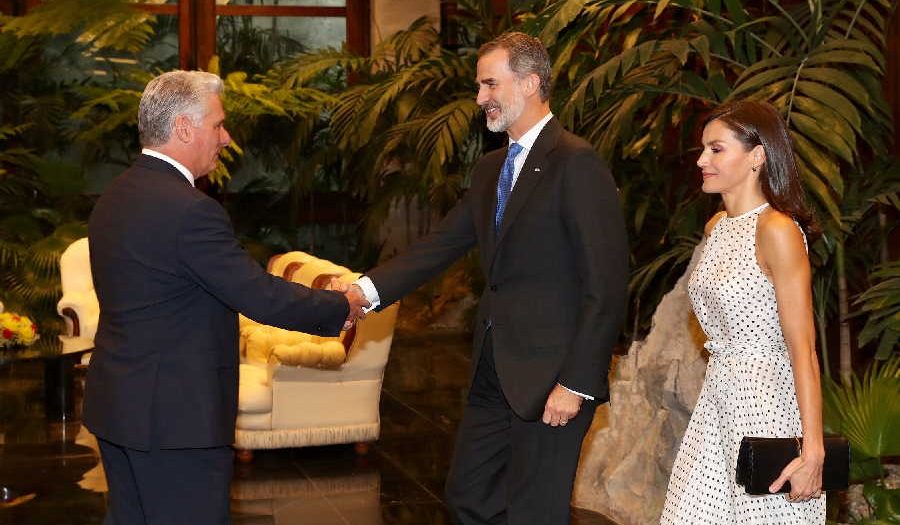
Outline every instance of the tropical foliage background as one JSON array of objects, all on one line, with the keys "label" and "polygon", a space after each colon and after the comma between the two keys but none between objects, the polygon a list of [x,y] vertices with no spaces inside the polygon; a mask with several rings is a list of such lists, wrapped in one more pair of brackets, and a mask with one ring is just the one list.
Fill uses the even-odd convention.
[{"label": "tropical foliage background", "polygon": [[[720,102],[745,97],[767,100],[779,109],[789,125],[810,202],[815,207],[822,233],[811,245],[817,326],[825,374],[834,393],[871,384],[861,370],[873,357],[880,362],[896,356],[900,329],[900,265],[891,256],[889,241],[900,217],[900,164],[890,142],[894,123],[881,88],[886,65],[885,32],[897,0],[810,0],[803,2],[720,0],[540,0],[513,2],[505,15],[497,16],[488,0],[462,0],[443,34],[426,18],[377,45],[370,56],[357,56],[344,49],[305,50],[300,43],[241,24],[220,22],[220,57],[208,66],[227,80],[227,109],[235,142],[213,177],[219,197],[232,207],[238,231],[260,258],[271,252],[339,239],[345,261],[362,268],[377,260],[381,225],[397,203],[421,210],[420,233],[452,205],[467,186],[472,165],[483,152],[503,142],[486,130],[472,88],[478,45],[512,27],[541,37],[554,59],[553,110],[571,130],[591,141],[608,161],[619,184],[630,232],[633,271],[626,340],[645,335],[655,306],[684,270],[706,220],[720,204],[700,192],[695,163],[702,114]],[[134,9],[126,0],[56,0],[23,17],[0,19],[0,152],[0,280],[7,307],[33,316],[46,334],[62,328],[55,314],[59,254],[71,240],[83,235],[99,172],[112,174],[130,163],[137,152],[135,110],[143,86],[153,74],[176,66],[149,51],[165,44],[162,20]],[[349,227],[316,226],[312,238],[296,235],[322,190],[347,195],[365,212]],[[265,173],[235,191],[229,175],[242,169]],[[869,372],[897,378],[896,363]],[[860,445],[854,449],[876,458],[885,454]],[[895,424],[888,438],[900,443]]]},{"label": "tropical foliage background", "polygon": [[[436,217],[449,208],[467,186],[469,171],[478,156],[501,141],[484,130],[472,88],[476,50],[481,43],[512,27],[541,36],[555,58],[554,110],[571,130],[588,138],[611,164],[620,186],[630,227],[634,271],[628,337],[645,334],[654,306],[685,266],[704,222],[718,204],[698,191],[695,167],[699,117],[713,105],[744,96],[768,100],[781,110],[790,127],[810,200],[816,208],[823,234],[812,246],[816,273],[817,318],[824,352],[837,340],[842,375],[852,371],[851,348],[869,345],[882,360],[896,348],[898,329],[897,269],[887,246],[899,206],[900,168],[889,143],[893,122],[879,83],[885,71],[885,27],[897,4],[891,0],[794,2],[786,7],[778,2],[699,1],[567,0],[519,2],[502,17],[496,16],[487,0],[460,1],[456,20],[442,36],[426,18],[379,44],[368,58],[337,49],[305,51],[300,43],[235,22],[222,23],[221,58],[208,66],[226,77],[229,93],[227,105],[236,142],[211,180],[227,188],[230,166],[240,170],[244,148],[269,177],[235,193],[221,192],[249,215],[247,236],[279,250],[297,243],[290,234],[316,188],[349,193],[366,209],[357,241],[363,259],[377,252],[379,228],[393,204],[408,202]],[[0,78],[8,88],[0,97],[3,122],[0,132],[0,197],[4,199],[0,248],[4,283],[27,303],[52,303],[55,256],[79,230],[91,203],[85,195],[84,176],[99,166],[128,166],[136,151],[135,110],[142,85],[156,72],[174,67],[171,61],[154,61],[145,51],[158,44],[155,17],[135,10],[124,0],[67,0],[47,3],[28,16],[2,19]],[[102,77],[96,74],[96,57],[132,57],[133,61],[106,61]],[[274,200],[286,210],[267,220],[259,211],[270,211]],[[852,320],[858,319],[857,341],[850,341]],[[839,324],[838,338],[828,331]]]}]

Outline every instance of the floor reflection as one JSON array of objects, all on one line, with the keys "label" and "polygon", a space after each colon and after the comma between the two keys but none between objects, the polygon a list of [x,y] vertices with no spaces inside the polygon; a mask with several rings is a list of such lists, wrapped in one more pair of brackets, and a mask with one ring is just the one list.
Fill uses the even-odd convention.
[{"label": "floor reflection", "polygon": [[[382,436],[366,456],[358,456],[351,446],[338,446],[258,451],[252,464],[236,464],[232,489],[232,513],[234,525],[332,525],[441,525],[449,523],[443,501],[443,487],[470,368],[468,335],[447,333],[400,333],[396,336],[386,373],[381,406]],[[63,423],[46,420],[43,402],[43,370],[40,363],[19,363],[0,367],[0,485],[11,488],[15,497],[0,503],[0,525],[100,525],[105,511],[105,483],[93,439],[76,420]],[[575,509],[572,525],[613,525],[596,514]],[[76,400],[80,400],[80,381],[76,381]]]}]

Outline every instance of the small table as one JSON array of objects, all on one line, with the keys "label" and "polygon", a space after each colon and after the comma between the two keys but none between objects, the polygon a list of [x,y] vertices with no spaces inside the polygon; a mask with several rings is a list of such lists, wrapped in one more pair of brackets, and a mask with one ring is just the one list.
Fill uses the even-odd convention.
[{"label": "small table", "polygon": [[93,339],[78,337],[58,336],[38,339],[32,346],[13,349],[0,349],[0,366],[11,363],[34,360],[44,361],[45,414],[47,418],[65,421],[74,415],[73,378],[72,370],[75,364],[79,362],[82,356],[94,348]]}]

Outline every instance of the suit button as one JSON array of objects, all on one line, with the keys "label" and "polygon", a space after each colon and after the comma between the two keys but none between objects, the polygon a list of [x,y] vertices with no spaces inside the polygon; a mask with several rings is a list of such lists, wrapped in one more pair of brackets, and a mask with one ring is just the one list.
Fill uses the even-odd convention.
[{"label": "suit button", "polygon": [[489,289],[493,292],[496,292],[498,288],[496,285],[490,285]]}]

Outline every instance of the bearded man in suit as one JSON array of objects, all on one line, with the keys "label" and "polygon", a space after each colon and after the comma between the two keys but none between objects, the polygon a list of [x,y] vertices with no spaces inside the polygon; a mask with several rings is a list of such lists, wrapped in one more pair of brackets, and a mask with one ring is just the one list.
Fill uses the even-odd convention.
[{"label": "bearded man in suit", "polygon": [[238,312],[264,324],[326,336],[337,335],[347,320],[362,315],[361,307],[369,304],[359,295],[310,289],[270,275],[239,246],[224,208],[194,187],[195,180],[214,170],[220,150],[230,142],[221,99],[224,84],[218,76],[203,72],[173,71],[150,80],[140,100],[138,124],[143,151],[132,166],[110,184],[96,204],[89,221],[90,260],[101,311],[94,352],[87,374],[83,421],[97,437],[109,487],[109,506],[104,525],[229,524],[229,489],[238,392]]},{"label": "bearded man in suit", "polygon": [[438,274],[477,245],[487,284],[481,298],[474,332],[473,375],[447,482],[447,501],[453,521],[459,524],[569,524],[569,505],[581,444],[599,403],[608,400],[607,376],[611,356],[624,316],[628,273],[626,235],[616,187],[608,170],[589,143],[565,131],[549,109],[551,64],[547,51],[537,39],[521,33],[507,33],[481,47],[477,65],[478,103],[484,110],[490,131],[508,133],[508,147],[486,154],[476,165],[471,188],[433,231],[402,254],[371,271],[356,283],[375,307],[384,308]]}]

